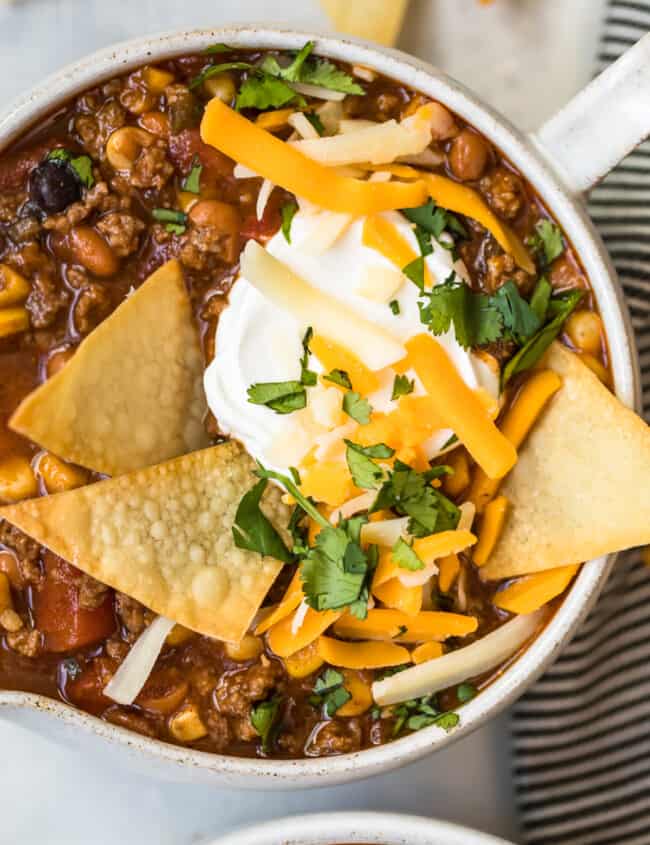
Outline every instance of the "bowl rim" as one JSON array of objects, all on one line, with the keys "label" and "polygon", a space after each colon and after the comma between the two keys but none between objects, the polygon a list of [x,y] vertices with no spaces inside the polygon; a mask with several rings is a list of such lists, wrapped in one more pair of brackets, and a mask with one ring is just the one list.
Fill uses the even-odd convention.
[{"label": "bowl rim", "polygon": [[332,813],[317,813],[281,818],[245,827],[208,841],[204,845],[332,845],[337,842],[385,845],[431,845],[435,838],[436,845],[513,845],[500,838],[448,821],[402,813],[377,811],[345,811]]},{"label": "bowl rim", "polygon": [[[252,24],[170,32],[137,38],[97,51],[52,74],[9,105],[0,117],[0,151],[76,94],[100,82],[141,65],[200,50],[217,41],[243,48],[298,50],[307,40],[316,40],[316,52],[323,56],[368,66],[443,103],[488,137],[526,177],[550,209],[572,242],[588,276],[605,323],[617,396],[628,406],[639,407],[639,371],[629,316],[613,266],[581,200],[568,191],[538,145],[466,88],[431,65],[406,54],[355,39],[286,28]],[[112,725],[67,704],[31,693],[0,690],[0,715],[23,708],[53,714],[59,721],[154,759],[208,772],[228,786],[273,788],[318,786],[356,780],[385,772],[421,758],[475,730],[522,695],[558,655],[592,607],[609,574],[616,555],[610,555],[586,563],[558,611],[529,647],[479,696],[463,706],[460,725],[450,735],[433,726],[387,744],[340,756],[291,760],[236,757],[177,747]]]}]

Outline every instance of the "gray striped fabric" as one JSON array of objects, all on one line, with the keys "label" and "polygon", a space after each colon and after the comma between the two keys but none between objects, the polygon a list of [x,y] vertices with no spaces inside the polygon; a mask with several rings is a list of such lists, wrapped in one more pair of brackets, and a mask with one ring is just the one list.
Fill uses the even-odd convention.
[{"label": "gray striped fabric", "polygon": [[[650,568],[644,565],[638,551],[621,556],[605,591],[582,630],[548,673],[515,707],[512,723],[515,785],[525,841],[531,845],[650,845]],[[589,207],[619,272],[632,314],[641,361],[646,419],[650,416],[650,143],[645,144],[631,155],[592,192]],[[650,2],[610,0],[598,57],[600,70],[650,30]]]}]

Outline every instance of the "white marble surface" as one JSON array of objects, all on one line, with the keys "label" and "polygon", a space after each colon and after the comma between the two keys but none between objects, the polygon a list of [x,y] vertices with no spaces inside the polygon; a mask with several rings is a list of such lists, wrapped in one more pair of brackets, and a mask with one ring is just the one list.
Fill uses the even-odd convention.
[{"label": "white marble surface", "polygon": [[[395,774],[351,786],[294,793],[229,792],[210,787],[164,784],[134,775],[105,761],[101,755],[88,756],[62,749],[47,739],[0,720],[0,807],[0,843],[64,845],[188,845],[202,842],[212,835],[251,821],[307,811],[361,808],[415,812],[456,821],[518,841],[510,777],[507,714],[461,742]],[[399,46],[433,62],[471,86],[523,128],[534,128],[590,79],[603,0],[495,0],[493,7],[480,7],[475,0],[414,0]],[[316,0],[193,0],[192,4],[175,0],[17,0],[5,5],[0,1],[0,105],[8,101],[44,75],[94,49],[143,33],[232,22],[281,21],[309,28],[328,26]]]}]

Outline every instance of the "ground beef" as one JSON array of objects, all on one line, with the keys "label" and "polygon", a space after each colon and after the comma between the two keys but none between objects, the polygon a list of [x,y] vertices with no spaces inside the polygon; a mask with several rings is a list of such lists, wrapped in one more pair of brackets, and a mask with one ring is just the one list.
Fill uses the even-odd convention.
[{"label": "ground beef", "polygon": [[209,735],[215,746],[215,751],[221,751],[226,749],[230,741],[230,733],[229,720],[212,708],[205,714],[204,722],[208,731]]},{"label": "ground beef", "polygon": [[130,650],[130,645],[120,638],[111,638],[106,641],[104,649],[107,656],[121,663],[127,656]]},{"label": "ground beef", "polygon": [[103,604],[110,588],[85,573],[81,575],[79,583],[79,604],[81,608],[91,610],[95,609]]},{"label": "ground beef", "polygon": [[232,719],[230,721],[230,728],[235,737],[240,741],[245,742],[252,742],[259,738],[259,735],[253,726],[249,715],[245,717]]},{"label": "ground beef", "polygon": [[487,258],[486,265],[485,286],[488,292],[493,293],[508,281],[513,280],[521,292],[527,292],[532,280],[530,276],[522,270],[518,268],[512,256],[504,253]]},{"label": "ground beef", "polygon": [[97,282],[91,282],[81,290],[73,309],[73,321],[76,331],[83,336],[89,333],[113,310],[110,295],[105,286]]},{"label": "ground beef", "polygon": [[158,190],[162,189],[174,172],[174,168],[167,158],[164,143],[157,141],[151,146],[143,148],[135,162],[129,176],[131,185],[142,189],[152,188]]},{"label": "ground beef", "polygon": [[191,270],[202,272],[213,270],[220,266],[225,259],[229,246],[230,237],[213,227],[199,227],[193,226],[182,239],[179,257],[182,263]]},{"label": "ground beef", "polygon": [[165,93],[172,132],[176,134],[183,130],[192,128],[199,124],[202,112],[201,105],[194,94],[183,84],[174,84],[166,87]]},{"label": "ground beef", "polygon": [[11,633],[14,633],[22,629],[24,624],[19,614],[11,608],[6,608],[0,615],[0,627]]},{"label": "ground beef", "polygon": [[362,738],[361,726],[358,719],[350,719],[343,722],[335,719],[321,725],[313,736],[307,750],[311,756],[329,756],[354,752],[360,750]]},{"label": "ground beef", "polygon": [[10,224],[16,218],[18,210],[27,199],[27,194],[23,191],[0,193],[0,223]]},{"label": "ground beef", "polygon": [[95,159],[103,160],[105,156],[105,145],[112,132],[123,126],[126,121],[126,112],[119,102],[113,99],[105,102],[95,115],[83,114],[76,117],[74,121],[74,127],[85,150]]},{"label": "ground beef", "polygon": [[110,709],[104,714],[103,718],[110,723],[136,732],[149,737],[156,737],[157,733],[156,729],[144,715],[130,710],[119,708]]},{"label": "ground beef", "polygon": [[42,571],[39,563],[40,547],[37,543],[17,528],[4,520],[0,520],[0,543],[15,552],[21,577],[24,583],[33,585],[39,583],[42,578]]},{"label": "ground beef", "polygon": [[115,597],[116,603],[116,612],[119,620],[127,633],[127,638],[129,642],[133,642],[144,630],[146,626],[153,618],[153,614],[146,608],[134,599],[123,593],[117,592]]},{"label": "ground beef", "polygon": [[69,286],[77,290],[78,290],[90,284],[90,279],[87,270],[79,265],[67,265],[65,272],[65,279]]},{"label": "ground beef", "polygon": [[145,229],[144,221],[125,212],[111,212],[101,217],[96,226],[116,255],[120,257],[126,257],[138,250],[140,235]]},{"label": "ground beef", "polygon": [[24,243],[30,241],[34,241],[39,235],[41,231],[41,222],[34,216],[28,215],[18,219],[12,226],[8,228],[7,233],[14,243]]},{"label": "ground beef", "polygon": [[223,676],[214,693],[215,702],[220,713],[231,716],[248,718],[251,703],[267,698],[272,691],[279,690],[284,681],[284,674],[281,667],[263,656],[260,661],[248,669]]},{"label": "ground beef", "polygon": [[7,644],[12,650],[25,657],[33,658],[39,655],[43,648],[43,638],[41,632],[36,629],[29,629],[24,627],[16,632],[6,634],[6,640]]},{"label": "ground beef", "polygon": [[60,311],[68,306],[69,294],[56,283],[56,265],[52,258],[43,251],[38,242],[32,241],[25,244],[8,256],[7,261],[23,275],[31,281],[31,291],[26,303],[26,307],[30,314],[32,327],[37,329],[48,328],[55,322]]},{"label": "ground beef", "polygon": [[43,225],[45,229],[55,231],[63,235],[68,234],[71,229],[85,220],[95,211],[99,213],[106,213],[121,210],[128,210],[131,205],[130,197],[112,193],[107,182],[102,181],[97,183],[85,193],[83,200],[72,204],[63,213],[51,216],[44,221]]},{"label": "ground beef", "polygon": [[515,217],[521,208],[525,198],[523,184],[519,177],[504,167],[497,167],[481,179],[480,188],[489,204],[498,215],[505,219],[511,219]]}]

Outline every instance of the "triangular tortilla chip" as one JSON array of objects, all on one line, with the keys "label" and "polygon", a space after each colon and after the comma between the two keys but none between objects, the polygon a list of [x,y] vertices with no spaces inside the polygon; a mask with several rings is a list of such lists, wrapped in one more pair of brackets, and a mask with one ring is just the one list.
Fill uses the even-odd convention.
[{"label": "triangular tortilla chip", "polygon": [[503,484],[502,493],[513,503],[502,536],[488,563],[481,570],[481,577],[493,580],[522,575],[591,559],[609,553],[650,542],[650,430],[644,421],[623,405],[573,353],[556,342],[544,363],[562,377],[563,386],[553,398],[521,449],[518,462]]},{"label": "triangular tortilla chip", "polygon": [[87,337],[64,368],[25,398],[10,420],[9,427],[65,459],[105,474],[116,475],[149,466],[209,444],[201,422],[207,408],[202,383],[203,364],[198,335],[178,261],[170,261],[158,270]]},{"label": "triangular tortilla chip", "polygon": [[[241,640],[281,567],[277,560],[234,547],[232,524],[242,496],[258,480],[252,475],[253,462],[237,444],[230,442],[142,470],[59,494],[30,500],[0,509],[0,516],[78,568],[166,616],[200,633],[233,642]],[[264,498],[266,514],[276,526],[287,526],[288,510],[280,501],[281,490],[270,484]]]}]

